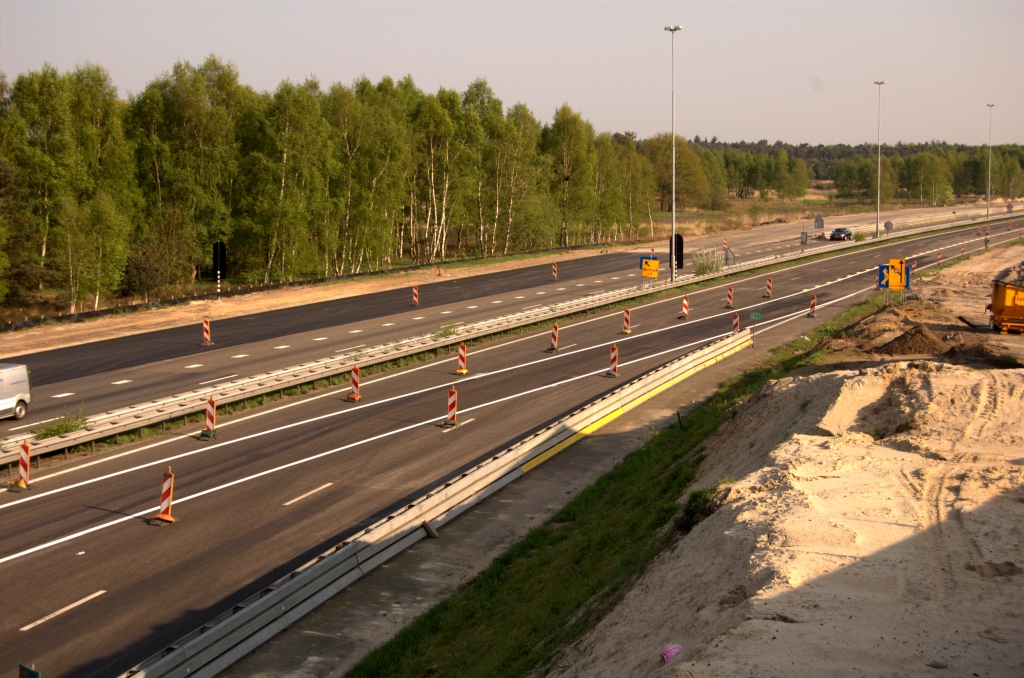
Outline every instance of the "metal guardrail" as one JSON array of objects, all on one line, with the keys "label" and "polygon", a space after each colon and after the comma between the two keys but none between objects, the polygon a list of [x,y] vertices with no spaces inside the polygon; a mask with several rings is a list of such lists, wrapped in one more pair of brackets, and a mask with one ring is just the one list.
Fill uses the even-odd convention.
[{"label": "metal guardrail", "polygon": [[581,436],[585,428],[618,410],[631,409],[666,388],[752,344],[750,328],[714,342],[652,370],[473,467],[328,550],[125,673],[118,678],[211,678],[227,667],[372,570],[533,468],[575,437]]},{"label": "metal guardrail", "polygon": [[[276,370],[90,416],[84,429],[44,439],[37,439],[30,433],[7,437],[0,452],[0,465],[14,463],[18,458],[17,446],[24,440],[30,440],[35,456],[54,453],[94,441],[205,411],[207,402],[212,396],[220,406],[346,373],[357,363],[362,368],[454,345],[459,342],[471,340],[644,296],[664,290],[685,286],[771,265],[855,247],[882,242],[881,238],[871,243],[848,241],[752,260],[726,267],[720,271],[699,276],[693,274],[680,276],[676,282],[658,281],[646,285],[592,294],[585,297],[458,327],[453,327],[450,332],[423,335]],[[887,237],[901,237],[955,227],[962,223],[943,223],[902,230]],[[1020,218],[1024,215],[1007,214],[973,223],[991,224]]]}]

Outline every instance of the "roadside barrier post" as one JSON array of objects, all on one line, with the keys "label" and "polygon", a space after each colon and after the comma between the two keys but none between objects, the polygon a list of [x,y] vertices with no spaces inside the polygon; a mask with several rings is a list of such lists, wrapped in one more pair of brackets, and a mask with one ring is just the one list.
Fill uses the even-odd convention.
[{"label": "roadside barrier post", "polygon": [[982,234],[982,227],[980,226],[978,226],[977,231],[977,236],[979,236],[979,238]]},{"label": "roadside barrier post", "polygon": [[216,439],[216,404],[214,399],[212,396],[207,402],[205,422],[204,430],[200,434],[200,439]]},{"label": "roadside barrier post", "polygon": [[727,291],[726,304],[726,308],[733,308],[733,298],[734,300],[733,287],[729,286]]},{"label": "roadside barrier post", "polygon": [[911,274],[912,276],[917,273],[916,272],[917,264],[916,259],[915,259],[911,261]]},{"label": "roadside barrier post", "polygon": [[963,244],[962,243],[960,251],[960,255],[961,257],[965,256],[965,245]]},{"label": "roadside barrier post", "polygon": [[629,308],[625,308],[623,316],[623,325],[622,334],[627,335],[631,333],[631,313]]},{"label": "roadside barrier post", "polygon": [[211,337],[211,329],[210,322],[208,317],[204,317],[202,326],[203,336],[203,346],[209,346],[213,344]]},{"label": "roadside barrier post", "polygon": [[31,489],[29,482],[30,471],[31,451],[29,441],[25,440],[21,443],[19,458],[18,480],[9,482],[7,487],[11,490]]},{"label": "roadside barrier post", "polygon": [[613,344],[610,349],[610,368],[606,375],[612,377],[619,377],[618,366],[618,351],[617,344]]},{"label": "roadside barrier post", "polygon": [[687,320],[689,315],[689,306],[688,295],[684,295],[682,302],[681,315],[678,317],[681,319]]},{"label": "roadside barrier post", "polygon": [[989,236],[991,235],[991,227],[992,226],[988,225],[986,227],[986,235]]},{"label": "roadside barrier post", "polygon": [[442,424],[442,427],[452,427],[456,426],[458,394],[453,384],[448,392],[447,405],[447,414],[446,418]]},{"label": "roadside barrier post", "polygon": [[937,265],[941,265],[942,259],[942,255],[941,251],[937,253],[937,259],[936,263]]},{"label": "roadside barrier post", "polygon": [[350,392],[346,398],[348,401],[357,402],[361,400],[360,379],[360,370],[358,365],[353,365],[350,374]]},{"label": "roadside barrier post", "polygon": [[733,333],[737,333],[741,330],[739,314],[735,312],[732,319],[732,327]]},{"label": "roadside barrier post", "polygon": [[412,306],[419,306],[419,300],[418,285],[414,285],[412,288]]},{"label": "roadside barrier post", "polygon": [[764,297],[767,298],[772,298],[772,278],[768,276],[766,283],[766,291]]},{"label": "roadside barrier post", "polygon": [[460,342],[458,356],[457,368],[454,374],[463,375],[468,374],[467,363],[467,348],[465,342]]},{"label": "roadside barrier post", "polygon": [[812,294],[810,305],[810,309],[807,317],[812,318],[816,318],[816,294]]},{"label": "roadside barrier post", "polygon": [[554,323],[552,328],[550,340],[550,344],[548,352],[558,352],[559,331],[558,322]]},{"label": "roadside barrier post", "polygon": [[174,481],[174,475],[169,465],[166,472],[163,476],[161,489],[160,512],[151,518],[149,522],[158,521],[165,523],[172,523],[177,520],[171,516]]},{"label": "roadside barrier post", "polygon": [[728,241],[727,237],[723,237],[723,250],[726,251],[728,250]]},{"label": "roadside barrier post", "polygon": [[558,281],[557,262],[553,262],[555,263],[552,263],[552,280]]}]

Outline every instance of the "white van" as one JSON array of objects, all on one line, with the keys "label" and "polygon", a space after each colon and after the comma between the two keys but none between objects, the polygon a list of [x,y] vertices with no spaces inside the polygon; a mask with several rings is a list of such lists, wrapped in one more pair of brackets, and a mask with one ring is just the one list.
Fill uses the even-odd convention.
[{"label": "white van", "polygon": [[12,416],[16,419],[21,419],[26,415],[28,406],[31,401],[31,393],[29,371],[26,365],[10,363],[0,363],[0,418]]}]

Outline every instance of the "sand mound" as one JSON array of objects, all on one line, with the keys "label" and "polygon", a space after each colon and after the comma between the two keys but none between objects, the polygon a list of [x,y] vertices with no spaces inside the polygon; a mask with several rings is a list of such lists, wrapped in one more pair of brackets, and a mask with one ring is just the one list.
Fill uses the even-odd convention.
[{"label": "sand mound", "polygon": [[[670,676],[925,675],[936,666],[948,666],[951,675],[1021,676],[1024,672],[1024,437],[1018,424],[1024,414],[1024,370],[980,370],[924,361],[780,380],[767,386],[707,440],[699,485],[713,486],[724,477],[732,478],[715,493],[716,510],[659,556],[611,613],[558,660],[556,674],[579,676],[645,676],[657,672]],[[683,646],[679,655],[663,668],[659,655],[669,643]]]},{"label": "sand mound", "polygon": [[943,341],[930,330],[922,325],[917,325],[894,339],[877,348],[877,352],[887,355],[941,354],[945,352],[950,348]]}]

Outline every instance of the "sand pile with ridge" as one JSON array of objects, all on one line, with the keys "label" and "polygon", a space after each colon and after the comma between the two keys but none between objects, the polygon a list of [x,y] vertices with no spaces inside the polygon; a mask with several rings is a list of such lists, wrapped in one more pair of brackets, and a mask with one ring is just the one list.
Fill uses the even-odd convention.
[{"label": "sand pile with ridge", "polygon": [[896,338],[875,349],[878,353],[889,355],[941,354],[949,350],[949,346],[924,325],[916,325]]}]

